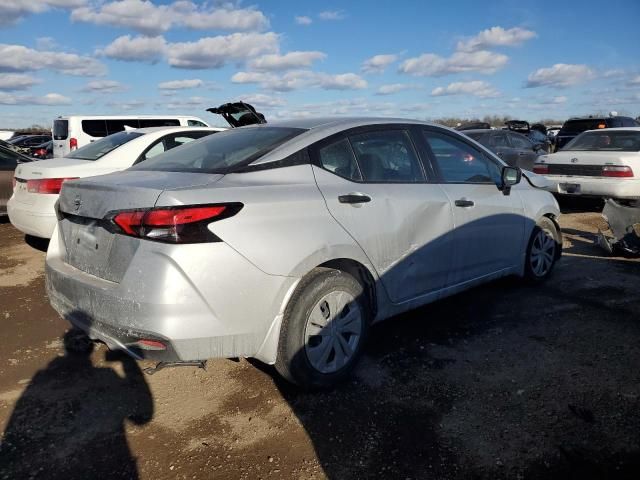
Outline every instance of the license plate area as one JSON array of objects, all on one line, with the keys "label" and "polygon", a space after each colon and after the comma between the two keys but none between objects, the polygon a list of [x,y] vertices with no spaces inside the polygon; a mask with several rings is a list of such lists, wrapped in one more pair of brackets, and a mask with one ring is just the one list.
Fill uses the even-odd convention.
[{"label": "license plate area", "polygon": [[559,193],[572,194],[580,194],[581,192],[581,185],[576,183],[559,183]]},{"label": "license plate area", "polygon": [[66,251],[66,263],[85,272],[101,278],[108,278],[109,260],[115,235],[108,231],[101,225],[101,221],[93,219],[80,217],[68,217],[61,220],[60,225],[64,236]]}]

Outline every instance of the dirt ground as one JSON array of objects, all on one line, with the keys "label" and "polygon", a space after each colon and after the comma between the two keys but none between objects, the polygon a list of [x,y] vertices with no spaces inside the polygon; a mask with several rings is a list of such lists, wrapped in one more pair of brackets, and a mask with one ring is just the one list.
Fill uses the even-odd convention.
[{"label": "dirt ground", "polygon": [[303,394],[278,380],[271,368],[246,361],[214,360],[204,370],[192,368],[168,369],[149,377],[140,371],[149,364],[139,364],[98,347],[85,355],[66,355],[62,338],[68,326],[50,309],[44,289],[42,244],[29,242],[7,222],[0,219],[0,431],[5,433],[0,449],[0,478],[287,479],[422,479],[479,478],[537,479],[640,478],[640,262],[606,256],[592,243],[602,221],[594,204],[567,205],[561,221],[565,236],[565,254],[551,279],[542,286],[530,287],[510,278],[456,296],[375,326],[354,380],[328,393]]}]

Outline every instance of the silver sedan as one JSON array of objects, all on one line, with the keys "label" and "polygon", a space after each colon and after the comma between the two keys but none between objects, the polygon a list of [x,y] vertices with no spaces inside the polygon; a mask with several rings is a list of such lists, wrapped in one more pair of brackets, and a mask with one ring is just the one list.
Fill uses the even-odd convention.
[{"label": "silver sedan", "polygon": [[252,357],[273,365],[287,379],[305,388],[325,388],[346,377],[358,361],[370,324],[505,275],[521,275],[536,283],[548,277],[561,251],[558,206],[551,194],[536,187],[536,176],[508,166],[482,146],[453,130],[408,119],[308,119],[238,128],[194,141],[120,173],[65,182],[58,206],[58,223],[46,257],[47,287],[51,303],[60,314],[94,338],[135,357],[182,362],[219,357]]}]

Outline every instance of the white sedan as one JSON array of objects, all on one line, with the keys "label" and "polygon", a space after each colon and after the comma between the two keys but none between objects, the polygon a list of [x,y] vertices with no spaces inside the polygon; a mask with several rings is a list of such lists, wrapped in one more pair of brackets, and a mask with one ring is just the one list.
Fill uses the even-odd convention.
[{"label": "white sedan", "polygon": [[103,138],[72,152],[64,158],[40,161],[20,165],[16,168],[14,191],[6,206],[11,223],[17,228],[28,235],[50,239],[57,221],[54,209],[63,182],[67,180],[101,175],[123,170],[166,151],[191,141],[226,129],[222,128],[181,127],[155,127],[124,131]]},{"label": "white sedan", "polygon": [[553,193],[567,195],[578,195],[625,199],[633,199],[640,198],[640,127],[628,127],[586,131],[578,136],[557,153],[538,157],[533,171],[546,177],[551,183],[547,189]]}]

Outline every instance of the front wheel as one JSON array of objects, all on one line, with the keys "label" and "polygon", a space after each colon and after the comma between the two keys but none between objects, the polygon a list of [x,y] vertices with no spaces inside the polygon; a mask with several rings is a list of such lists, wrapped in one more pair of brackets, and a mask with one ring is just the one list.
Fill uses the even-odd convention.
[{"label": "front wheel", "polygon": [[293,295],[285,312],[281,329],[278,350],[278,355],[275,367],[282,376],[293,383],[306,389],[327,388],[346,378],[350,374],[360,355],[367,331],[370,318],[369,307],[362,285],[351,275],[337,270],[322,268],[317,268],[303,279]]},{"label": "front wheel", "polygon": [[562,238],[559,229],[551,219],[544,217],[538,221],[532,232],[528,245],[525,263],[525,278],[531,281],[536,282],[544,280],[550,275],[557,260],[559,259],[562,246]]}]

